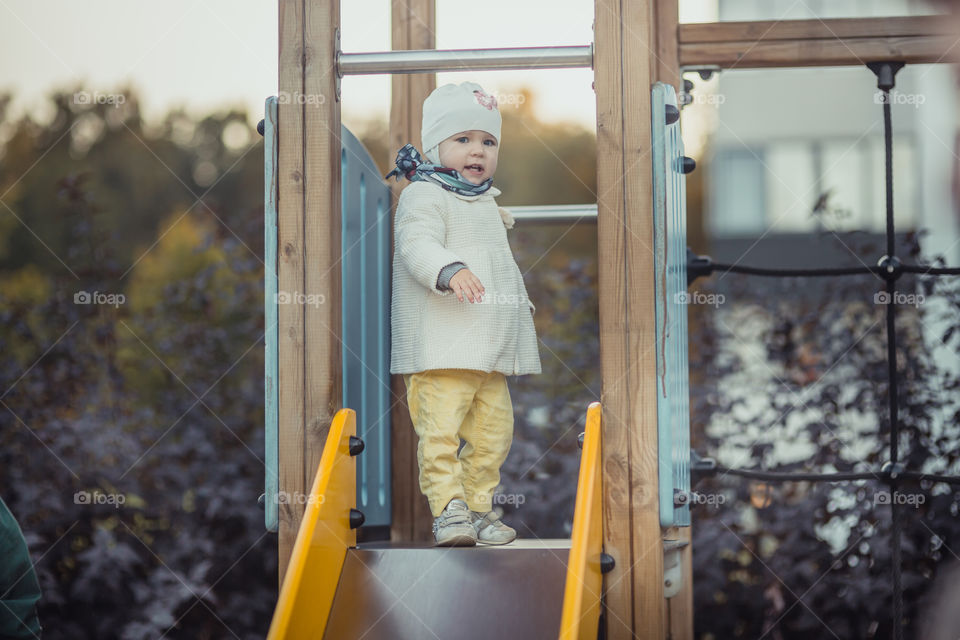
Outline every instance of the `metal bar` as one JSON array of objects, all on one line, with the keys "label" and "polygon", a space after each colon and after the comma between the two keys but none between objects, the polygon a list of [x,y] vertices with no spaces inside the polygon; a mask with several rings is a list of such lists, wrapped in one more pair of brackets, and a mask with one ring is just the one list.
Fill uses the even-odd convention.
[{"label": "metal bar", "polygon": [[583,204],[581,205],[517,206],[506,207],[511,213],[515,220],[533,223],[567,223],[581,221],[591,223],[597,223],[597,204]]},{"label": "metal bar", "polygon": [[428,73],[458,71],[573,68],[582,67],[593,68],[593,44],[574,46],[436,50],[400,50],[379,52],[353,53],[339,52],[337,66],[339,76],[352,75],[410,73]]}]

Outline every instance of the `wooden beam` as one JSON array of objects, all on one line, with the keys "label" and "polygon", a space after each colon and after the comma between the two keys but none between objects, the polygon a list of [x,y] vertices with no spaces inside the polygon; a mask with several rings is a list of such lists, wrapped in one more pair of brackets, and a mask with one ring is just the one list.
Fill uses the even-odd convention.
[{"label": "wooden beam", "polygon": [[[307,488],[304,467],[304,412],[303,309],[299,305],[283,304],[278,306],[278,490],[281,495],[301,495]],[[278,208],[277,219],[278,265],[278,292],[303,292],[303,258],[304,248],[303,225],[304,192],[303,185],[303,110],[292,100],[280,100],[278,106]],[[303,68],[302,64],[304,0],[279,0],[279,96],[303,94]],[[298,530],[303,510],[289,500],[278,500],[279,579],[282,583]]]},{"label": "wooden beam", "polygon": [[[278,307],[279,403],[279,490],[292,498],[279,505],[279,574],[282,581],[305,508],[308,485],[316,472],[329,427],[342,402],[340,323],[340,104],[335,92],[335,35],[339,25],[339,3],[335,0],[279,0],[279,89],[286,98],[279,104],[278,211],[278,290],[290,295],[291,302]],[[313,296],[318,303],[305,303],[303,296]]]},{"label": "wooden beam", "polygon": [[728,69],[835,66],[862,66],[868,62],[899,61],[911,64],[951,62],[953,55],[951,48],[958,49],[956,39],[948,36],[927,36],[898,39],[861,38],[848,40],[812,40],[708,43],[680,44],[681,65],[687,67],[705,67],[713,65]]},{"label": "wooden beam", "polygon": [[[392,495],[391,539],[395,541],[432,541],[432,517],[427,500],[420,491],[417,457],[417,441],[406,400],[406,389],[401,375],[393,375],[391,382],[392,401],[391,418],[392,456],[391,465]],[[414,144],[422,153],[420,136],[423,100],[436,88],[436,74],[394,74],[391,79],[390,149],[393,153],[408,142]],[[391,12],[392,50],[436,49],[435,0],[393,0]],[[406,179],[399,182],[391,181],[393,212],[401,190],[409,183]],[[391,265],[393,248],[391,223]]]},{"label": "wooden beam", "polygon": [[684,67],[758,68],[775,67],[858,66],[870,61],[900,61],[916,64],[955,61],[960,50],[960,40],[950,30],[950,24],[942,15],[882,18],[739,22],[679,25],[679,64]]},{"label": "wooden beam", "polygon": [[595,87],[597,98],[598,245],[600,352],[602,376],[603,434],[604,546],[617,565],[605,578],[607,638],[646,638],[661,640],[666,637],[666,609],[663,594],[663,557],[658,501],[655,323],[654,304],[654,275],[650,102],[651,81],[656,77],[657,25],[653,0],[634,0],[611,3],[595,0]]},{"label": "wooden beam", "polygon": [[680,73],[678,40],[679,34],[679,0],[661,0],[653,5],[656,13],[657,37],[657,62],[656,79],[672,85],[678,93],[681,89],[681,77]]},{"label": "wooden beam", "polygon": [[681,44],[713,42],[791,40],[866,38],[898,38],[931,35],[948,35],[953,31],[950,23],[945,21],[943,16],[910,16],[883,18],[850,18],[819,20],[747,21],[682,24],[679,31]]}]

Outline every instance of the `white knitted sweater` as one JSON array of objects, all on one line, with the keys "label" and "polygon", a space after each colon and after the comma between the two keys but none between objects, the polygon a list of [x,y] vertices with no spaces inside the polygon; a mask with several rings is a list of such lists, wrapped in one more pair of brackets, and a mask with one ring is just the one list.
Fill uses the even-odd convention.
[{"label": "white knitted sweater", "polygon": [[[541,373],[537,339],[532,316],[536,308],[528,297],[521,273],[508,243],[506,230],[514,222],[506,209],[499,209],[493,197],[502,193],[493,186],[481,195],[467,196],[454,193],[428,181],[417,181],[406,186],[401,193],[395,217],[391,312],[391,374],[414,373],[430,369],[452,368],[502,372],[506,375]],[[462,261],[483,285],[485,292],[481,303],[460,302],[452,291],[437,289],[437,281],[443,266]]]}]

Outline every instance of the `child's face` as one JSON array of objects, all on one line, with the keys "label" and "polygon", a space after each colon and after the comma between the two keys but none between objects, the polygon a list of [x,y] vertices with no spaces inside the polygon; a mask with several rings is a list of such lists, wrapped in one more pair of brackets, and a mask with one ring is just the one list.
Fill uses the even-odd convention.
[{"label": "child's face", "polygon": [[438,149],[441,165],[456,169],[467,181],[478,185],[494,175],[497,165],[499,148],[496,138],[487,132],[478,130],[471,130],[458,133],[441,142]]}]

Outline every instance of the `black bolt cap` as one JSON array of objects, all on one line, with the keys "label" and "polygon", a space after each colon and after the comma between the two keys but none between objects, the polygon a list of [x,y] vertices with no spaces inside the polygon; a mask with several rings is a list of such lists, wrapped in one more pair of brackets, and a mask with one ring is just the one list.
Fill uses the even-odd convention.
[{"label": "black bolt cap", "polygon": [[365,445],[364,441],[360,438],[356,436],[351,435],[349,438],[349,452],[351,456],[355,456],[360,454],[364,449]]},{"label": "black bolt cap", "polygon": [[679,120],[680,116],[680,110],[676,106],[668,103],[665,107],[665,124],[669,126],[673,124]]},{"label": "black bolt cap", "polygon": [[605,553],[600,553],[600,567],[601,573],[605,574],[611,572],[615,567],[615,561],[613,557]]},{"label": "black bolt cap", "polygon": [[363,513],[357,509],[351,508],[350,510],[349,519],[350,529],[356,529],[363,525],[365,521],[365,517]]}]

